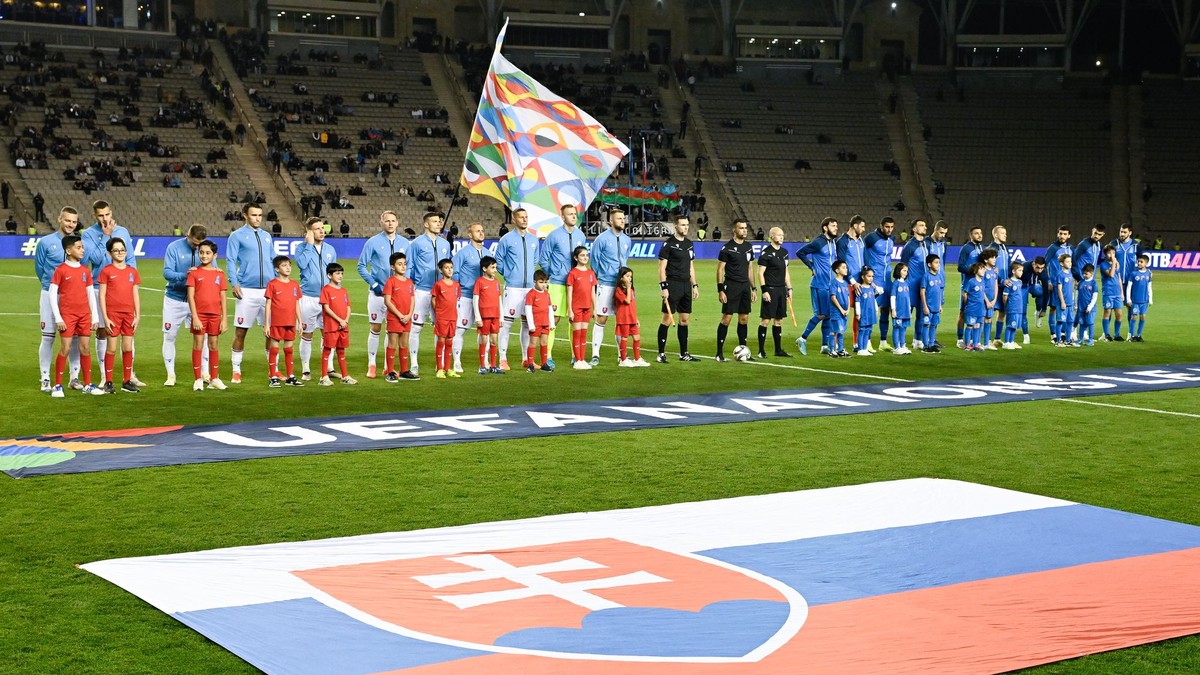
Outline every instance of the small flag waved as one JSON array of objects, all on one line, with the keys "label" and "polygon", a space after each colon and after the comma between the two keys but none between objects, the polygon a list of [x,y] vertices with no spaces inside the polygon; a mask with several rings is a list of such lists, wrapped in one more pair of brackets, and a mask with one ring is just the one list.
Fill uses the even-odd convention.
[{"label": "small flag waved", "polygon": [[485,81],[465,159],[461,182],[470,192],[493,197],[511,209],[525,208],[532,228],[559,223],[559,207],[569,204],[586,209],[620,160],[629,150],[590,115],[551,91],[515,66],[500,54],[508,23],[498,34],[495,51]]}]

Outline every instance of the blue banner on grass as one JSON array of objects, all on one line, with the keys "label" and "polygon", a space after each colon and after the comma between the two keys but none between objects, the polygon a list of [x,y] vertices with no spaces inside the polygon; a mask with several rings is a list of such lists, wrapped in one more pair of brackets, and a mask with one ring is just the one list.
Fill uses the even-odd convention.
[{"label": "blue banner on grass", "polygon": [[1164,366],[1120,368],[933,381],[700,394],[495,407],[469,410],[446,410],[160,428],[56,434],[0,441],[0,468],[13,477],[84,472],[360,450],[400,448],[574,434],[925,409],[1200,387],[1200,363]]}]

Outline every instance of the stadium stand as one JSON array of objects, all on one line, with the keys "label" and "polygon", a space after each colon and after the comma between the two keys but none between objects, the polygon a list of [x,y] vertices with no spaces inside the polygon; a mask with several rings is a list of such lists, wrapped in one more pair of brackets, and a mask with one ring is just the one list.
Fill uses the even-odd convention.
[{"label": "stadium stand", "polygon": [[1200,109],[1200,89],[1193,81],[1181,85],[1177,83],[1149,84],[1143,88],[1144,183],[1140,194],[1134,194],[1135,204],[1142,203],[1146,220],[1155,236],[1162,236],[1168,247],[1180,242],[1185,249],[1197,247],[1196,225],[1200,206],[1200,167],[1195,159],[1200,155],[1200,137],[1195,133],[1196,111]]},{"label": "stadium stand", "polygon": [[11,101],[4,107],[4,136],[11,161],[32,194],[42,194],[48,219],[64,205],[72,205],[89,219],[91,202],[101,198],[112,202],[120,222],[139,234],[170,234],[174,226],[200,222],[215,232],[226,232],[225,212],[238,207],[227,198],[232,190],[241,195],[250,186],[243,166],[227,148],[233,134],[205,94],[201,77],[203,66],[162,50],[50,47],[34,43],[27,45],[4,45],[6,65],[4,89]]},{"label": "stadium stand", "polygon": [[[318,197],[320,214],[340,233],[341,221],[347,222],[350,236],[368,236],[377,231],[379,214],[385,210],[396,210],[402,227],[417,229],[428,207],[446,213],[460,175],[463,151],[446,122],[447,112],[429,85],[419,53],[403,50],[376,57],[359,56],[336,59],[320,52],[273,54],[267,58],[268,72],[243,77],[259,119],[269,134],[277,134],[281,169],[289,171],[307,201],[309,214],[316,214]],[[461,224],[477,220],[488,223],[493,232],[503,219],[503,212],[484,199],[462,191],[450,219]],[[337,207],[342,199],[353,208]]]},{"label": "stadium stand", "polygon": [[1095,82],[1069,84],[1057,89],[1034,90],[1015,79],[1011,84],[998,80],[965,90],[960,98],[953,84],[942,76],[914,76],[934,179],[946,187],[940,206],[950,225],[1007,226],[1010,242],[1025,243],[1063,223],[1079,226],[1112,220],[1112,154],[1109,131],[1110,114],[1107,93]]},{"label": "stadium stand", "polygon": [[900,195],[899,180],[887,168],[892,156],[872,75],[848,73],[831,81],[803,83],[747,80],[731,77],[707,78],[697,85],[697,101],[713,139],[719,169],[725,170],[730,189],[754,229],[801,225],[805,236],[811,236],[813,227],[829,214],[848,219],[853,213],[883,214],[893,210]]}]

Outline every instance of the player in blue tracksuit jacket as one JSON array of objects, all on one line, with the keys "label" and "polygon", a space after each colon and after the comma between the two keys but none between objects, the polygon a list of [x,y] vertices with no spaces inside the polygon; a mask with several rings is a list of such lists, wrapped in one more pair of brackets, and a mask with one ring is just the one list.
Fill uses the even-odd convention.
[{"label": "player in blue tracksuit jacket", "polygon": [[[902,251],[900,260],[909,266],[909,276],[912,286],[910,303],[915,305],[919,298],[919,289],[921,280],[926,270],[922,263],[929,254],[926,235],[928,231],[927,223],[921,219],[915,219],[911,226],[911,234]],[[914,347],[923,349],[923,344],[918,344],[914,339]]]},{"label": "player in blue tracksuit jacket", "polygon": [[[957,262],[957,269],[960,275],[960,288],[965,286],[970,276],[970,268],[977,261],[980,254],[984,249],[982,228],[977,225],[969,229],[969,241],[960,247]],[[957,323],[957,338],[959,347],[963,347],[964,333],[965,308],[960,301],[959,313]]]},{"label": "player in blue tracksuit jacket", "polygon": [[590,249],[590,257],[592,268],[597,278],[597,305],[594,309],[595,313],[595,320],[592,331],[592,365],[598,365],[600,352],[606,324],[610,316],[615,316],[616,309],[614,296],[619,270],[627,265],[632,242],[629,236],[624,233],[626,216],[623,211],[609,210],[609,229],[597,236]]},{"label": "player in blue tracksuit jacket", "polygon": [[838,224],[835,218],[825,218],[821,225],[822,233],[807,244],[796,251],[796,257],[811,270],[813,275],[810,284],[810,300],[813,314],[797,343],[803,355],[807,351],[805,342],[818,323],[821,324],[823,352],[829,346],[830,324],[830,315],[829,294],[834,276],[832,269],[833,263],[837,260],[836,243]]},{"label": "player in blue tracksuit jacket", "polygon": [[884,288],[880,321],[880,348],[886,350],[888,347],[888,324],[891,313],[889,300],[893,275],[890,267],[894,245],[893,234],[896,221],[890,217],[884,217],[875,231],[868,233],[864,239],[864,264],[874,270],[877,284]]},{"label": "player in blue tracksuit jacket", "polygon": [[[54,272],[65,260],[65,252],[62,245],[63,237],[74,234],[78,226],[78,213],[72,207],[64,207],[57,218],[58,230],[38,239],[35,249],[34,258],[35,272],[42,286],[39,301],[41,340],[39,348],[39,363],[41,371],[41,392],[50,394],[50,373],[54,354],[54,342],[56,334],[56,322],[49,290]],[[71,358],[71,385],[75,386],[75,375],[79,370],[77,348],[73,348]]]},{"label": "player in blue tracksuit jacket", "polygon": [[321,291],[327,280],[326,274],[327,266],[337,261],[337,254],[332,244],[327,241],[323,220],[318,217],[309,217],[305,224],[305,240],[297,245],[295,256],[295,266],[299,273],[301,290],[299,323],[300,327],[300,356],[302,367],[302,379],[309,379],[311,375],[312,338],[315,331],[323,329],[323,311],[319,301]]},{"label": "player in blue tracksuit jacket", "polygon": [[383,288],[392,272],[389,261],[393,253],[407,253],[410,241],[398,233],[398,216],[394,211],[388,210],[381,213],[379,220],[381,231],[368,239],[364,244],[359,256],[356,268],[359,275],[367,285],[369,290],[366,304],[369,326],[367,355],[368,359],[368,376],[371,376],[376,366],[382,327],[386,320],[387,310],[383,295]]},{"label": "player in blue tracksuit jacket", "polygon": [[1102,259],[1103,244],[1101,243],[1106,229],[1103,224],[1098,224],[1092,227],[1089,237],[1082,240],[1073,250],[1073,262],[1072,273],[1076,282],[1083,280],[1082,269],[1087,265],[1092,265],[1094,269],[1099,265]]}]

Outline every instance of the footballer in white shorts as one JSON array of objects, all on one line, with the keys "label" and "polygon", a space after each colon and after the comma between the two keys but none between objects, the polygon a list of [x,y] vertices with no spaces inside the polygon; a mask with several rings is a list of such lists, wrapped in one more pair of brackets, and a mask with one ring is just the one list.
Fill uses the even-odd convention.
[{"label": "footballer in white shorts", "polygon": [[186,326],[190,328],[191,315],[189,307],[187,302],[181,301],[168,297],[164,297],[162,315],[163,313],[163,332],[172,334],[178,331],[181,326]]},{"label": "footballer in white shorts", "polygon": [[503,294],[502,303],[502,320],[510,322],[525,319],[525,311],[526,299],[530,289],[526,288],[506,287]]},{"label": "footballer in white shorts", "polygon": [[615,316],[615,308],[613,305],[615,287],[612,286],[598,285],[596,293],[596,303],[595,312],[596,316],[601,317]]},{"label": "footballer in white shorts", "polygon": [[473,298],[460,298],[457,303],[457,311],[458,321],[455,329],[460,333],[463,333],[475,324],[474,317],[474,305]]},{"label": "footballer in white shorts", "polygon": [[385,301],[382,296],[377,296],[373,293],[368,293],[367,306],[368,318],[370,324],[381,324],[386,323],[387,315],[387,310]]},{"label": "footballer in white shorts", "polygon": [[265,326],[265,289],[260,289],[241,287],[242,298],[235,302],[235,328],[246,329],[256,324]]},{"label": "footballer in white shorts", "polygon": [[57,325],[54,316],[50,293],[48,290],[41,290],[40,295],[39,309],[41,328],[44,335],[52,335],[57,334]]},{"label": "footballer in white shorts", "polygon": [[318,330],[323,330],[323,324],[322,309],[318,297],[312,296],[302,296],[300,300],[300,311],[301,333],[310,334]]},{"label": "footballer in white shorts", "polygon": [[426,321],[432,317],[431,291],[416,289],[414,292],[414,301],[413,308],[412,323],[416,325],[423,325]]}]

